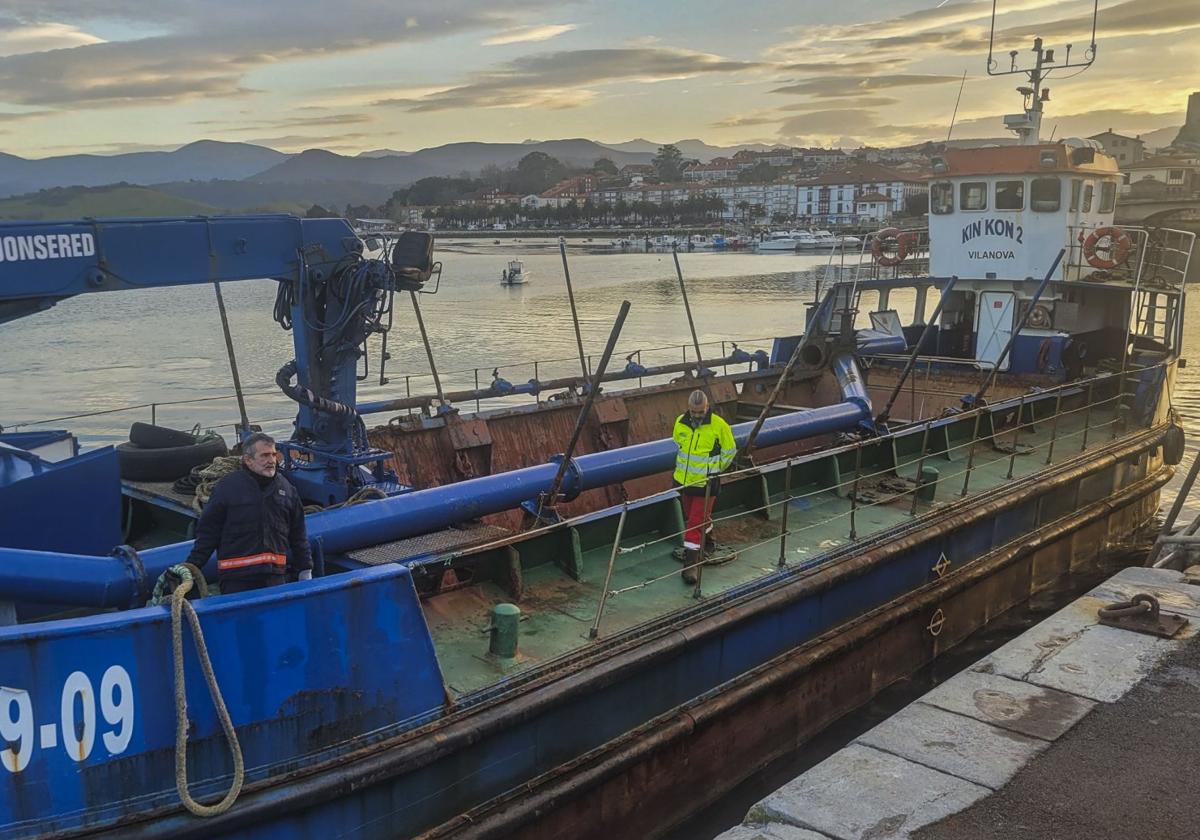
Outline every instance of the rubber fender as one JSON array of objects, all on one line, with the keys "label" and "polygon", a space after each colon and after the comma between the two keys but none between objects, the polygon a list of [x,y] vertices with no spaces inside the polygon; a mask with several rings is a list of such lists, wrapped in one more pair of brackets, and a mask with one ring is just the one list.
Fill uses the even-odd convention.
[{"label": "rubber fender", "polygon": [[187,446],[159,448],[144,448],[132,443],[121,443],[116,448],[121,478],[136,481],[172,481],[188,474],[193,467],[211,462],[214,458],[226,455],[228,451],[224,439],[213,434]]},{"label": "rubber fender", "polygon": [[1166,429],[1163,440],[1163,457],[1166,464],[1177,465],[1182,462],[1185,450],[1185,437],[1183,429],[1179,425],[1173,424]]},{"label": "rubber fender", "polygon": [[143,449],[159,449],[188,446],[194,445],[197,441],[196,437],[190,433],[169,428],[135,421],[130,427],[129,436],[129,442]]}]

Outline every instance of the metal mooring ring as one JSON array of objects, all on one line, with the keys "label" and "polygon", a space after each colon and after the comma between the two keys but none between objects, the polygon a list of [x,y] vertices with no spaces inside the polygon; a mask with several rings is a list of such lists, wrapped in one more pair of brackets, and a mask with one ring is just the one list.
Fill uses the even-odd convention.
[{"label": "metal mooring ring", "polygon": [[1153,596],[1143,593],[1135,594],[1129,601],[1115,603],[1101,608],[1098,612],[1100,618],[1109,619],[1146,613],[1156,618],[1159,614],[1160,608],[1158,600]]}]

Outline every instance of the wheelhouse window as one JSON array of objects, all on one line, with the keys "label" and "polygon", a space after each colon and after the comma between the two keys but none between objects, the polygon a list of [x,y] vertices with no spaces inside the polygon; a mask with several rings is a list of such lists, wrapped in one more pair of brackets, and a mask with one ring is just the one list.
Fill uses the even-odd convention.
[{"label": "wheelhouse window", "polygon": [[1114,212],[1116,195],[1116,184],[1110,181],[1106,181],[1101,184],[1101,193],[1099,205],[1099,212],[1104,213]]},{"label": "wheelhouse window", "polygon": [[1025,186],[1022,180],[997,181],[996,186],[995,206],[996,210],[1007,210],[1012,211],[1024,209],[1024,194]]},{"label": "wheelhouse window", "polygon": [[1079,211],[1082,191],[1082,179],[1071,179],[1071,197],[1069,211],[1074,212]]},{"label": "wheelhouse window", "polygon": [[960,185],[960,199],[959,203],[960,209],[967,211],[987,210],[987,195],[988,191],[986,182],[965,182]]},{"label": "wheelhouse window", "polygon": [[1030,204],[1032,210],[1036,212],[1055,212],[1059,210],[1061,205],[1061,183],[1060,178],[1036,178],[1031,181]]},{"label": "wheelhouse window", "polygon": [[933,182],[930,187],[930,211],[936,215],[945,215],[953,212],[953,185],[948,182]]},{"label": "wheelhouse window", "polygon": [[1094,186],[1092,182],[1087,182],[1084,186],[1083,190],[1082,205],[1082,212],[1086,213],[1090,213],[1092,208],[1094,190]]}]

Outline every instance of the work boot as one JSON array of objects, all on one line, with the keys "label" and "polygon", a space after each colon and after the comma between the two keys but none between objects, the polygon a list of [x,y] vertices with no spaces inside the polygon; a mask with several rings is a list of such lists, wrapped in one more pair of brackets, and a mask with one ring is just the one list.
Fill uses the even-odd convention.
[{"label": "work boot", "polygon": [[710,530],[705,535],[704,547],[706,555],[710,555],[717,550],[717,544],[714,539],[712,531]]},{"label": "work boot", "polygon": [[698,582],[696,565],[700,562],[699,550],[695,549],[687,549],[684,554],[684,568],[681,573],[681,578],[685,584],[694,585]]}]

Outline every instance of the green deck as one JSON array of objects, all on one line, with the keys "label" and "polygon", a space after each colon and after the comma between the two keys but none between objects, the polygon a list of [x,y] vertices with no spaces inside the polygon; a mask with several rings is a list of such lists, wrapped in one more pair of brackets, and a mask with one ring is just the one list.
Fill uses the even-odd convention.
[{"label": "green deck", "polygon": [[[912,492],[880,490],[873,501],[866,495],[881,477],[915,477],[923,431],[881,439],[862,445],[858,505],[851,503],[856,454],[853,444],[793,461],[790,492],[785,494],[783,469],[730,482],[721,492],[715,515],[715,539],[738,552],[735,560],[703,568],[702,597],[712,596],[778,569],[783,501],[790,494],[786,563],[793,567],[850,542],[851,511],[859,540],[912,520]],[[601,597],[618,516],[614,513],[575,525],[579,552],[565,531],[532,537],[516,544],[523,582],[518,603],[522,612],[517,661],[501,661],[488,654],[490,608],[515,599],[507,574],[432,596],[425,601],[425,613],[448,688],[458,697],[594,642],[589,637]],[[678,501],[670,498],[629,513],[609,586],[599,632],[600,639],[694,605],[693,587],[682,582],[672,551],[680,543]],[[1064,398],[1056,431],[1053,418],[1054,398],[1026,408],[1016,459],[989,441],[991,416],[983,414],[971,468],[968,496],[990,490],[1009,480],[1010,460],[1014,480],[1045,469],[1050,442],[1054,436],[1053,463],[1062,463],[1079,455],[1086,425],[1089,450],[1110,443],[1114,426],[1113,400],[1097,396],[1092,411]],[[972,446],[973,414],[948,427],[930,433],[925,464],[940,472],[934,505],[960,500]],[[998,428],[994,440],[1002,446],[1012,443],[1012,428]],[[770,519],[762,509],[764,479],[771,500]],[[1016,411],[995,411],[997,424]],[[931,507],[920,503],[917,517]],[[571,573],[581,567],[579,581]]]}]

